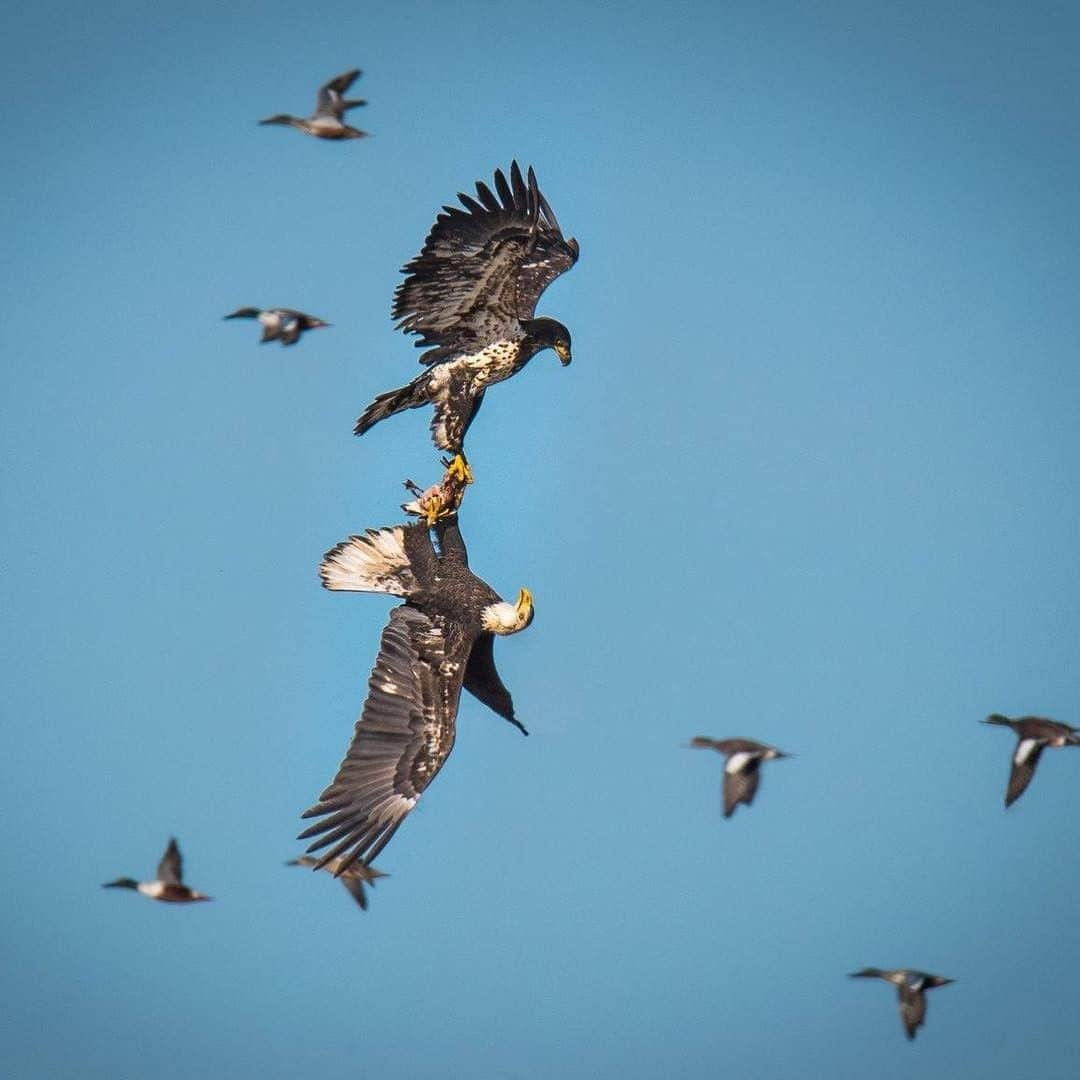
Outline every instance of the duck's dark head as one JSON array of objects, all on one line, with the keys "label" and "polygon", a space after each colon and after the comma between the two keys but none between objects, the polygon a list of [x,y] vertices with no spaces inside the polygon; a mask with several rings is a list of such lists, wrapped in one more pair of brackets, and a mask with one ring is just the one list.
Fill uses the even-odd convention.
[{"label": "duck's dark head", "polygon": [[550,318],[542,317],[530,320],[523,320],[522,325],[536,353],[547,348],[553,348],[563,366],[571,364],[571,336],[569,331],[562,323]]},{"label": "duck's dark head", "polygon": [[110,888],[115,887],[127,888],[137,890],[138,886],[138,882],[133,879],[124,877],[107,883],[104,883],[102,887]]}]

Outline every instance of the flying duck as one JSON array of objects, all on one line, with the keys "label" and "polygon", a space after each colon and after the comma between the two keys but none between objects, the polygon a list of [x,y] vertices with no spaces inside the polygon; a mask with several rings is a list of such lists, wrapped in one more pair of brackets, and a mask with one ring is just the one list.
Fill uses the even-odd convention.
[{"label": "flying duck", "polygon": [[726,755],[723,783],[724,817],[729,818],[740,803],[751,804],[757,791],[760,779],[760,767],[763,761],[791,756],[766,744],[743,738],[720,740],[699,736],[692,739],[690,747],[712,749]]},{"label": "flying duck", "polygon": [[909,1040],[914,1040],[918,1028],[924,1024],[926,1009],[925,990],[946,985],[956,980],[909,969],[884,970],[870,967],[850,974],[852,978],[875,977],[889,982],[896,986],[898,990],[900,1016]]},{"label": "flying duck", "polygon": [[261,309],[254,307],[243,307],[223,317],[227,319],[246,318],[257,319],[263,329],[260,344],[279,339],[283,347],[297,343],[303,331],[331,326],[323,320],[293,309],[283,308]]},{"label": "flying duck", "polygon": [[322,818],[299,835],[301,839],[316,838],[306,851],[330,848],[315,864],[318,869],[336,862],[333,873],[339,877],[359,858],[370,867],[440,770],[452,750],[460,695],[463,687],[526,735],[525,727],[516,719],[512,699],[494,667],[493,636],[514,634],[526,628],[533,619],[532,596],[521,588],[515,604],[508,603],[469,569],[466,549],[455,515],[438,519],[433,532],[423,523],[385,528],[349,538],[328,552],[319,568],[323,585],[329,590],[387,593],[405,598],[404,604],[392,609],[369,682],[368,694],[351,743],[333,781],[303,818]]},{"label": "flying duck", "polygon": [[358,419],[354,431],[359,436],[385,418],[405,410],[433,404],[432,437],[437,447],[454,455],[454,466],[465,477],[471,477],[463,450],[465,435],[481,405],[487,388],[518,373],[535,354],[551,347],[565,367],[571,362],[571,336],[565,325],[551,318],[535,318],[536,303],[548,285],[577,262],[580,247],[575,239],[566,239],[530,168],[525,180],[516,162],[511,165],[509,183],[501,170],[494,172],[494,192],[483,182],[476,183],[477,199],[459,193],[464,209],[445,206],[431,230],[420,253],[401,270],[407,277],[397,288],[391,314],[402,331],[420,336],[416,346],[428,349],[419,359],[428,369],[405,386],[378,395]]},{"label": "flying duck", "polygon": [[366,101],[361,99],[345,100],[344,95],[361,73],[360,69],[352,69],[330,80],[319,89],[315,111],[311,118],[300,118],[285,114],[278,114],[259,121],[261,125],[287,125],[319,138],[336,140],[361,138],[370,134],[344,123],[344,115],[347,110],[366,105]]},{"label": "flying duck", "polygon": [[1080,746],[1080,730],[1047,718],[1028,716],[1012,719],[1000,714],[991,714],[983,723],[1010,727],[1018,737],[1018,742],[1012,758],[1012,764],[1005,799],[1005,807],[1009,806],[1018,799],[1031,782],[1042,751],[1046,747]]},{"label": "flying duck", "polygon": [[[346,868],[339,870],[339,860],[332,860],[322,868],[337,876],[362,910],[366,910],[368,905],[364,887],[365,883],[373,887],[376,879],[388,876],[374,867],[370,867],[361,862],[354,862]],[[319,860],[311,856],[304,856],[290,861],[286,865],[292,866],[317,867]]]},{"label": "flying duck", "polygon": [[149,898],[160,901],[181,903],[210,900],[212,898],[187,886],[182,883],[182,859],[176,840],[172,837],[158,865],[156,879],[149,882],[139,882],[130,878],[120,878],[104,884],[106,888],[118,887],[132,889]]}]

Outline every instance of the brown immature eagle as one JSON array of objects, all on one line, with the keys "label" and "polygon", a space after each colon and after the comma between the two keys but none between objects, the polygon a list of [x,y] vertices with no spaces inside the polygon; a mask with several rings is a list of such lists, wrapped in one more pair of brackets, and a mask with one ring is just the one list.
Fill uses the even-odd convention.
[{"label": "brown immature eagle", "polygon": [[552,347],[565,367],[571,360],[571,335],[565,326],[552,318],[535,318],[536,304],[548,284],[575,264],[580,250],[576,239],[564,239],[558,221],[538,187],[532,167],[524,178],[516,162],[512,163],[509,181],[500,169],[494,173],[494,193],[483,181],[476,184],[477,198],[459,194],[463,208],[444,206],[418,255],[402,269],[407,276],[396,291],[392,314],[403,331],[419,335],[418,347],[427,349],[420,361],[429,368],[408,385],[379,395],[358,419],[354,432],[359,436],[388,415],[429,404],[435,406],[431,429],[436,446],[455,455],[456,466],[464,476],[467,470],[463,452],[464,437],[483,400],[486,388],[517,373],[536,353]]}]

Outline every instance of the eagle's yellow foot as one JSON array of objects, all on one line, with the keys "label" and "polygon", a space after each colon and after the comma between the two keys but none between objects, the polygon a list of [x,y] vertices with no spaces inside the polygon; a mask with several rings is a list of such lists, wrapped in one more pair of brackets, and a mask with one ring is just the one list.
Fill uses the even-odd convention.
[{"label": "eagle's yellow foot", "polygon": [[464,485],[470,484],[474,482],[474,477],[471,469],[463,455],[458,453],[447,466],[447,472],[448,478],[452,479]]},{"label": "eagle's yellow foot", "polygon": [[418,502],[428,528],[432,527],[444,513],[444,507],[442,499],[437,490],[423,497]]},{"label": "eagle's yellow foot", "polygon": [[412,502],[402,504],[402,508],[405,512],[423,519],[430,528],[441,517],[452,511],[452,507],[448,503],[443,490],[445,479],[441,485],[433,485],[426,489],[422,489],[409,479],[404,482],[404,486],[414,498]]}]

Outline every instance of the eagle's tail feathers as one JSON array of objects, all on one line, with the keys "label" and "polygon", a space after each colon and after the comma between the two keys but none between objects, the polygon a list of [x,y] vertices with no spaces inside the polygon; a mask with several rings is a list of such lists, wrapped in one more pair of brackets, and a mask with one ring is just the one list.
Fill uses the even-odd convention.
[{"label": "eagle's tail feathers", "polygon": [[377,530],[368,530],[365,535],[354,535],[327,552],[318,570],[324,587],[332,591],[355,591],[384,593],[404,597],[410,596],[418,586],[404,546],[404,528],[399,526]]},{"label": "eagle's tail feathers", "polygon": [[427,391],[431,373],[425,372],[405,386],[378,395],[364,411],[357,421],[354,430],[355,435],[362,435],[378,422],[396,413],[421,406],[429,402],[429,397]]}]

